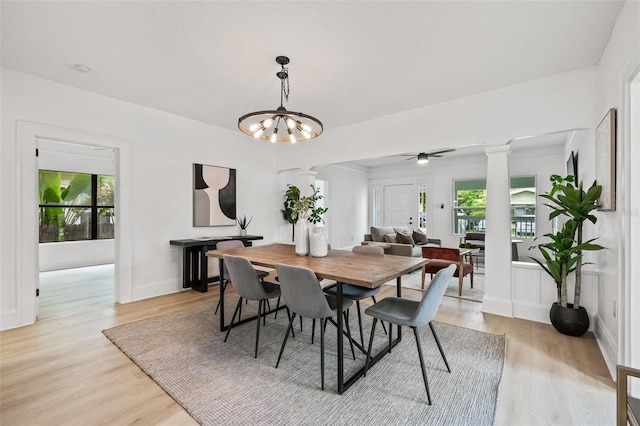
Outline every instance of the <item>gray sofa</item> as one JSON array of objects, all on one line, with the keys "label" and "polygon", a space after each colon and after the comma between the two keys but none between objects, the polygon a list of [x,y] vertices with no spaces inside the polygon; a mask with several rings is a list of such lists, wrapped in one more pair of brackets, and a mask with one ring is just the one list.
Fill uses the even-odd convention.
[{"label": "gray sofa", "polygon": [[[441,246],[441,240],[439,239],[427,238],[426,243],[417,243],[414,245],[406,243],[396,242],[390,242],[389,240],[393,241],[392,235],[395,236],[399,233],[413,235],[413,230],[412,230],[405,226],[388,227],[372,226],[370,229],[370,233],[364,235],[364,241],[360,244],[364,245],[368,245],[373,242],[388,244],[389,247],[385,248],[385,254],[413,257],[421,257],[422,253],[421,248],[424,246]],[[388,236],[386,240],[384,236]]]}]

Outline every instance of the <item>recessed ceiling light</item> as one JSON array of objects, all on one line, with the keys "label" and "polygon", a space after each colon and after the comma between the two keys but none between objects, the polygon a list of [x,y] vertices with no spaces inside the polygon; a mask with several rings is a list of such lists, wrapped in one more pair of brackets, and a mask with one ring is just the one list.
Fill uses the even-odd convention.
[{"label": "recessed ceiling light", "polygon": [[82,73],[89,73],[91,70],[92,69],[87,66],[82,64],[77,64],[70,66],[71,69]]}]

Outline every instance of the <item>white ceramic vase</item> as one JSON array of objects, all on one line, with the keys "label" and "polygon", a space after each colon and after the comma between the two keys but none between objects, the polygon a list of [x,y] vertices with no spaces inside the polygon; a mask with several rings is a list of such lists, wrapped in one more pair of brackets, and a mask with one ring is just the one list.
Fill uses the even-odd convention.
[{"label": "white ceramic vase", "polygon": [[328,252],[328,247],[326,235],[324,227],[315,227],[311,229],[309,234],[310,246],[310,252],[311,256],[316,257],[323,257],[327,256]]},{"label": "white ceramic vase", "polygon": [[308,222],[305,220],[299,220],[295,226],[295,251],[297,255],[301,256],[305,256],[309,254],[309,235]]}]

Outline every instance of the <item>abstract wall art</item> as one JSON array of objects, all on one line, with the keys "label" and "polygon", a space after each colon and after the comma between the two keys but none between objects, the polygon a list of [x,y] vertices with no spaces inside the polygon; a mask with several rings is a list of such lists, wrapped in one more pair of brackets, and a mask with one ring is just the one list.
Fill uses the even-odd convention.
[{"label": "abstract wall art", "polygon": [[199,164],[193,163],[193,227],[221,226],[235,225],[236,211],[236,169]]}]

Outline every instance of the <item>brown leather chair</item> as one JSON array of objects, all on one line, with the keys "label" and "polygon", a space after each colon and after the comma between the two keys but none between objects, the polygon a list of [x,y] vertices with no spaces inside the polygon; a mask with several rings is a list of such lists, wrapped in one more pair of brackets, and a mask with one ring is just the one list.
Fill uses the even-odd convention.
[{"label": "brown leather chair", "polygon": [[461,296],[463,280],[464,276],[470,275],[471,283],[471,288],[473,288],[473,275],[474,277],[473,258],[470,252],[467,253],[469,257],[469,264],[464,261],[465,254],[461,254],[461,250],[457,248],[427,247],[422,247],[422,257],[429,259],[429,262],[422,267],[422,288],[424,291],[425,274],[430,273],[431,277],[439,271],[447,267],[452,264],[456,264],[457,266],[454,276],[459,278],[459,296]]}]

